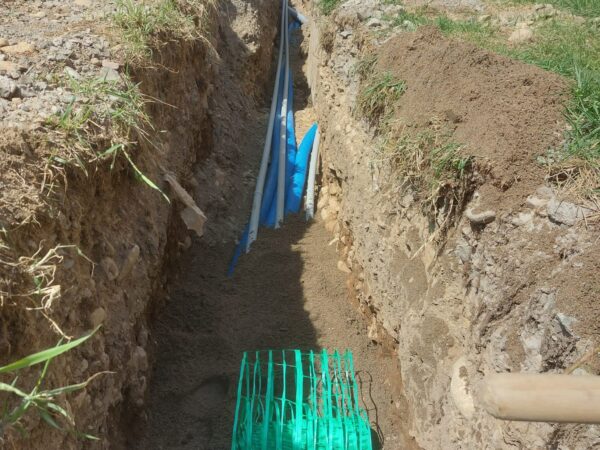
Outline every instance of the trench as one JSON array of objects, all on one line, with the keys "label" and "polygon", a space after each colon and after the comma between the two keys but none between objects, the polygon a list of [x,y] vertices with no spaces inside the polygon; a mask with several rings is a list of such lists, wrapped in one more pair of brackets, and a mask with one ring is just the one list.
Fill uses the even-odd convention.
[{"label": "trench", "polygon": [[[369,318],[360,310],[358,302],[351,293],[348,275],[337,268],[338,256],[330,234],[319,219],[309,223],[301,216],[289,216],[279,230],[262,229],[250,253],[242,257],[232,279],[225,275],[234,247],[233,243],[215,243],[197,238],[172,267],[165,307],[158,312],[153,329],[154,361],[146,410],[131,428],[125,447],[143,449],[230,449],[239,365],[243,351],[263,349],[351,349],[355,357],[357,378],[361,391],[361,402],[369,415],[375,449],[416,448],[407,431],[408,408],[402,393],[402,384],[395,342],[380,331],[377,342],[368,335]],[[305,74],[306,56],[301,49],[303,30],[297,30],[292,39],[291,61],[294,83],[294,106],[297,138],[301,139],[315,118]],[[244,132],[240,140],[246,140],[250,159],[259,160],[267,114],[264,110]],[[245,195],[245,210],[249,211],[251,195]]]}]

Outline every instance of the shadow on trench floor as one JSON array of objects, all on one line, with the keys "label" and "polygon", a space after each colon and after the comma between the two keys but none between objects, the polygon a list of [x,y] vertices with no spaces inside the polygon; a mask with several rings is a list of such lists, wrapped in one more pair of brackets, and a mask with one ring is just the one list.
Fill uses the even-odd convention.
[{"label": "shadow on trench floor", "polygon": [[198,241],[181,259],[178,274],[172,281],[168,301],[157,319],[153,333],[156,343],[155,364],[150,390],[145,431],[139,441],[128,448],[151,449],[204,449],[217,450],[230,448],[237,381],[242,352],[246,350],[291,348],[310,349],[351,349],[354,353],[363,402],[369,414],[376,441],[374,448],[397,449],[405,446],[405,405],[396,357],[392,349],[373,342],[368,338],[366,321],[349,300],[345,274],[337,270],[337,257],[334,246],[328,245],[330,235],[319,222],[308,224],[299,218],[289,218],[280,230],[262,230],[250,253],[241,258],[233,279],[224,275],[232,252],[231,246],[209,247]]}]

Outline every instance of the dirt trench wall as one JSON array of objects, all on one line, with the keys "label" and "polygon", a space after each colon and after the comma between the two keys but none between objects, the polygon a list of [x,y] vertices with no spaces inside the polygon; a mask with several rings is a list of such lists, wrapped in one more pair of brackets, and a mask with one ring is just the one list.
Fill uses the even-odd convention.
[{"label": "dirt trench wall", "polygon": [[[87,175],[77,168],[68,168],[55,198],[48,199],[47,208],[37,211],[34,221],[11,232],[12,251],[20,255],[32,255],[40,245],[45,251],[58,245],[72,246],[59,251],[62,258],[56,260],[55,284],[61,286],[61,295],[47,312],[53,321],[69,336],[78,336],[98,325],[103,326],[90,341],[53,361],[44,386],[55,387],[80,382],[99,372],[111,372],[98,377],[85,389],[70,395],[62,403],[75,419],[75,430],[99,437],[99,441],[90,441],[50,428],[32,413],[23,424],[29,432],[25,437],[9,429],[1,448],[129,448],[128,439],[135,439],[132,426],[141,422],[151,367],[151,315],[159,313],[163,300],[162,289],[167,279],[169,259],[175,257],[181,247],[189,245],[190,234],[179,217],[182,206],[176,199],[168,204],[161,195],[136,179],[126,161],[118,161],[113,169],[107,164],[90,168]],[[225,172],[238,151],[231,136],[222,136],[221,131],[241,126],[255,114],[256,106],[266,94],[265,68],[270,68],[276,29],[277,11],[273,1],[241,1],[221,2],[213,14],[207,34],[209,41],[171,42],[154,53],[152,67],[134,70],[133,77],[143,92],[154,100],[147,105],[155,131],[149,142],[131,151],[140,170],[169,194],[163,175],[170,172],[190,192],[196,195],[210,222],[219,215],[207,199],[215,197],[228,201],[236,197],[239,186],[217,183],[214,178],[196,180],[206,167]],[[25,310],[19,303],[2,304],[0,339],[3,363],[56,344],[59,337],[38,311]],[[25,147],[34,148],[40,141],[40,136],[15,133],[2,147],[15,152]],[[209,238],[231,237],[225,232],[208,231]],[[31,373],[20,383],[33,383],[37,374]],[[221,115],[222,110],[235,110],[235,115]],[[236,222],[230,229],[240,229]]]},{"label": "dirt trench wall", "polygon": [[[598,238],[598,229],[562,216],[556,193],[540,180],[537,186],[506,194],[483,176],[467,207],[479,212],[496,208],[496,219],[487,224],[476,223],[478,218],[461,210],[446,238],[439,240],[434,222],[415,193],[385,164],[379,164],[378,139],[353,113],[359,85],[354,69],[368,43],[370,53],[374,46],[356,16],[342,11],[311,22],[306,48],[308,55],[307,75],[321,131],[322,181],[317,211],[337,240],[341,270],[351,271],[353,286],[362,304],[373,312],[377,321],[398,343],[398,353],[410,413],[406,418],[416,442],[425,449],[524,448],[592,448],[600,443],[600,429],[596,426],[541,424],[497,421],[482,410],[476,397],[483,374],[499,372],[561,372],[598,345],[600,328],[590,317],[598,318],[598,267],[592,242]],[[592,363],[575,373],[598,373],[598,366]],[[500,205],[503,195],[520,196],[518,200]],[[495,202],[486,203],[491,192],[495,192]],[[418,37],[411,51],[420,52]],[[495,58],[484,57],[485,65]],[[376,325],[371,336],[377,340]]]}]

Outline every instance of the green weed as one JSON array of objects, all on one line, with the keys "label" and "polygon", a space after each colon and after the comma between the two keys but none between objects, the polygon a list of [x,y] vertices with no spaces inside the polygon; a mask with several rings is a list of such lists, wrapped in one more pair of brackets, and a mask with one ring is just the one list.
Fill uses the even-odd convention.
[{"label": "green weed", "polygon": [[[17,387],[18,377],[16,375],[11,383],[0,382],[0,392],[6,393],[8,397],[5,401],[3,410],[0,414],[0,440],[8,428],[13,427],[24,434],[24,430],[21,424],[22,418],[31,410],[37,412],[42,420],[52,427],[58,429],[63,429],[57,420],[62,420],[68,422],[70,428],[74,427],[74,421],[69,412],[58,403],[59,398],[66,394],[83,389],[99,374],[93,376],[81,383],[50,389],[44,389],[43,384],[50,362],[56,357],[80,345],[90,338],[98,329],[86,334],[80,338],[64,344],[59,344],[52,348],[33,354],[0,368],[0,375],[11,374],[39,364],[43,364],[41,372],[33,388],[29,393]],[[76,435],[89,439],[98,439],[91,435],[75,432]]]},{"label": "green weed", "polygon": [[406,90],[406,85],[404,81],[397,79],[390,73],[386,72],[373,77],[367,85],[360,91],[357,101],[357,110],[368,120],[371,125],[376,125],[380,123],[381,119],[387,116],[392,110],[396,102]]},{"label": "green weed", "polygon": [[441,130],[439,125],[432,119],[432,127],[415,135],[403,130],[388,134],[379,150],[380,156],[379,162],[383,162],[390,165],[396,174],[400,175],[402,183],[411,187],[413,191],[419,195],[427,213],[431,213],[438,224],[438,233],[446,229],[464,201],[469,190],[470,179],[468,175],[474,159],[465,152],[464,146],[449,140],[450,134]]},{"label": "green weed", "polygon": [[405,176],[421,187],[428,186],[435,189],[439,185],[449,180],[456,179],[462,179],[472,162],[472,157],[462,154],[463,146],[454,142],[448,141],[446,136],[436,130],[429,130],[413,136],[405,132],[401,132],[398,138],[389,139],[384,145],[382,152],[382,159],[387,160]]}]

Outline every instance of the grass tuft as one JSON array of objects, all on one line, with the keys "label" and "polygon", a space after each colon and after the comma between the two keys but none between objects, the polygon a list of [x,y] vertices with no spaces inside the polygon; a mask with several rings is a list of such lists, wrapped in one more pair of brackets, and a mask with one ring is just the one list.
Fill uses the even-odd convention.
[{"label": "grass tuft", "polygon": [[445,15],[443,15],[436,18],[432,23],[438,26],[443,33],[447,35],[455,35],[468,37],[473,42],[481,44],[490,40],[494,35],[494,30],[485,24],[481,23],[474,19],[464,20],[454,20]]},{"label": "grass tuft", "polygon": [[96,440],[96,437],[74,431],[75,422],[70,413],[59,404],[59,400],[66,394],[83,389],[99,374],[94,375],[84,382],[52,389],[44,389],[43,384],[50,363],[54,358],[79,346],[91,337],[97,329],[73,341],[63,344],[59,342],[56,346],[28,356],[0,368],[0,375],[14,374],[19,371],[36,365],[43,364],[40,374],[31,392],[25,392],[22,388],[16,387],[19,377],[15,375],[11,383],[0,382],[0,392],[7,396],[3,410],[0,414],[0,441],[7,429],[13,428],[25,434],[22,420],[30,410],[37,412],[41,419],[51,427],[62,430],[59,421],[66,421],[69,426],[69,431],[80,437]]},{"label": "grass tuft", "polygon": [[401,178],[403,185],[410,186],[415,193],[420,196],[425,212],[431,215],[437,225],[437,231],[432,236],[442,233],[449,227],[464,204],[472,185],[471,169],[473,164],[473,157],[467,154],[464,146],[450,140],[450,132],[442,129],[435,117],[430,128],[417,134],[410,133],[405,129],[398,130],[394,133],[388,133],[379,151],[380,155],[379,161],[389,165]]},{"label": "grass tuft", "polygon": [[472,157],[463,155],[464,146],[448,140],[448,136],[435,127],[430,130],[419,133],[415,136],[402,131],[397,138],[390,139],[385,143],[381,152],[382,160],[388,160],[404,176],[408,178],[412,184],[421,189],[430,190],[432,199],[441,186],[453,180],[459,180],[463,179],[472,162]]},{"label": "grass tuft", "polygon": [[214,8],[216,3],[212,0],[155,0],[148,2],[142,2],[134,0],[117,0],[116,9],[113,20],[117,27],[121,30],[122,36],[126,44],[126,56],[129,62],[136,62],[150,58],[152,54],[152,49],[158,47],[167,39],[192,40],[202,38],[204,30],[203,20],[206,16],[207,8]]},{"label": "grass tuft", "polygon": [[383,17],[391,22],[392,27],[400,27],[407,30],[412,31],[418,27],[429,23],[430,22],[425,13],[426,8],[421,8],[413,12],[403,10],[398,14],[391,17]]},{"label": "grass tuft", "polygon": [[[64,165],[73,165],[80,168],[87,174],[86,165],[91,162],[110,159],[112,170],[118,157],[123,156],[129,164],[136,178],[161,194],[169,202],[168,197],[158,186],[143,173],[133,161],[128,151],[136,137],[152,144],[147,131],[153,129],[150,119],[145,110],[145,106],[150,100],[140,92],[139,86],[131,81],[127,75],[118,81],[110,81],[93,78],[77,80],[72,79],[70,89],[75,94],[72,102],[61,115],[49,119],[47,125],[63,136],[58,141],[63,142],[63,148],[59,155],[52,158],[57,162]],[[99,148],[98,142],[106,142],[107,146]]]},{"label": "grass tuft", "polygon": [[395,104],[406,90],[406,86],[405,82],[396,78],[389,71],[372,77],[367,85],[360,91],[357,101],[357,110],[368,120],[371,125],[378,125],[382,119],[389,115],[392,111]]},{"label": "grass tuft", "polygon": [[377,62],[377,56],[373,54],[365,57],[358,61],[354,67],[353,72],[358,75],[361,81],[363,81],[370,77],[373,74],[375,66]]}]

